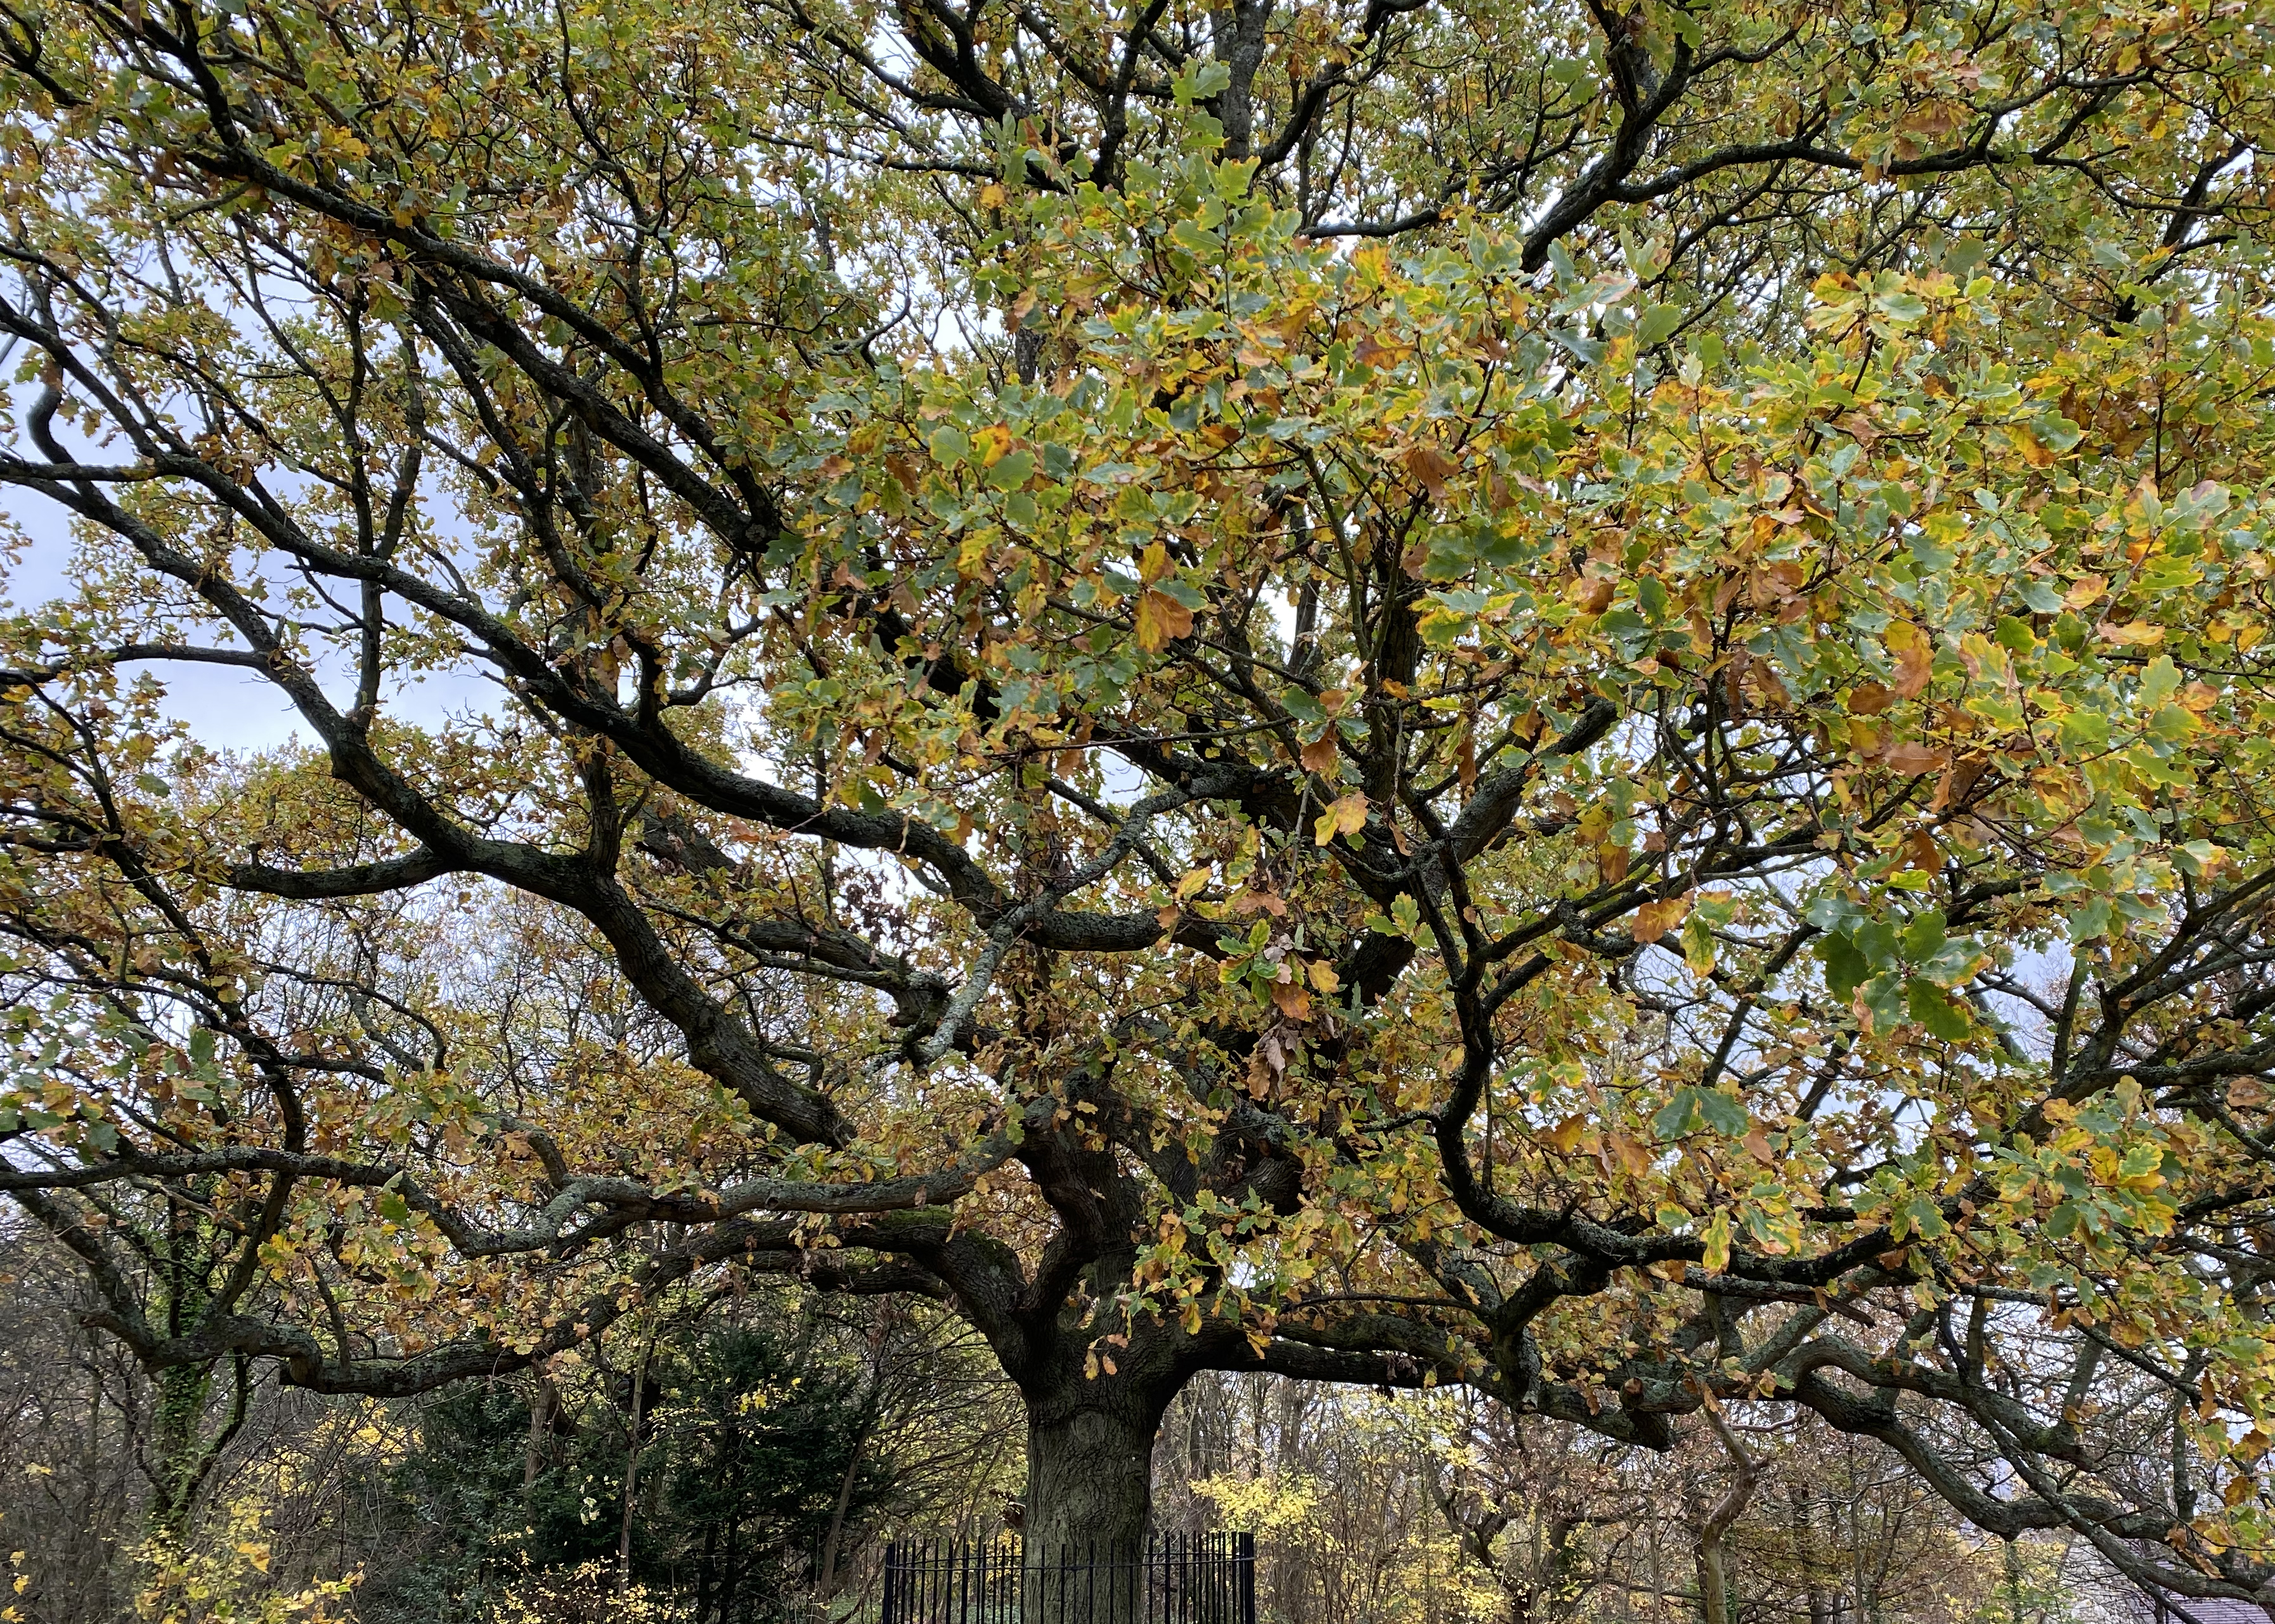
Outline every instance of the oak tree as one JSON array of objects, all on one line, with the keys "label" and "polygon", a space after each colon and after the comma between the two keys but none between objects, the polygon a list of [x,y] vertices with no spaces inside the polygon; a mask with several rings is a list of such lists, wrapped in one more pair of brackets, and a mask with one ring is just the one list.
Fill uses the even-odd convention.
[{"label": "oak tree", "polygon": [[[265,1359],[319,1390],[399,1393],[538,1360],[729,1267],[939,1298],[982,1333],[1028,1405],[1031,1533],[1134,1538],[1162,1409],[1197,1370],[1486,1388],[1512,1407],[1646,1445],[1724,1402],[1786,1402],[1886,1445],[1986,1530],[2070,1527],[2178,1595],[2266,1593],[2270,1108],[2266,438],[2264,7],[1477,4],[808,6],[61,0],[0,19],[0,321],[21,364],[0,481],[73,517],[72,592],[5,623],[0,918],[20,1048],[0,1184],[86,1264],[110,1329],[179,1393],[176,1518],[196,1489],[208,1383]],[[170,714],[163,673],[211,666],[282,695],[307,743],[231,754]]]}]

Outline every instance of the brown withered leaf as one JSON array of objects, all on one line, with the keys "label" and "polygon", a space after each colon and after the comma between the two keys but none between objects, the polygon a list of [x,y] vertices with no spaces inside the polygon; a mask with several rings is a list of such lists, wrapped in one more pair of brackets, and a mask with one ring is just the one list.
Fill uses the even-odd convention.
[{"label": "brown withered leaf", "polygon": [[1887,756],[1888,765],[1896,771],[1908,776],[1916,776],[1940,770],[1950,759],[1949,752],[1944,749],[1916,742],[1907,742],[1891,747]]},{"label": "brown withered leaf", "polygon": [[1939,780],[1930,807],[1930,811],[1940,812],[1962,804],[1988,767],[1988,757],[1979,754],[1971,754],[1954,759]]},{"label": "brown withered leaf", "polygon": [[1623,1135],[1615,1132],[1604,1136],[1603,1147],[1606,1168],[1611,1170],[1613,1159],[1631,1175],[1639,1176],[1649,1172],[1651,1165],[1650,1151],[1639,1143]]},{"label": "brown withered leaf", "polygon": [[1136,616],[1136,635],[1140,646],[1148,653],[1158,652],[1172,641],[1190,634],[1193,623],[1193,611],[1166,593],[1148,590],[1140,596]]},{"label": "brown withered leaf", "polygon": [[1282,1015],[1291,1021],[1307,1021],[1311,1015],[1311,995],[1309,990],[1300,983],[1275,983],[1271,986],[1271,998]]},{"label": "brown withered leaf", "polygon": [[1440,501],[1444,499],[1446,480],[1457,471],[1459,465],[1432,446],[1417,444],[1408,449],[1403,457],[1404,465],[1410,475],[1425,487],[1432,501]]},{"label": "brown withered leaf", "polygon": [[1897,652],[1894,691],[1898,696],[1907,699],[1915,698],[1927,687],[1931,677],[1931,649],[1924,639],[1921,638]]}]

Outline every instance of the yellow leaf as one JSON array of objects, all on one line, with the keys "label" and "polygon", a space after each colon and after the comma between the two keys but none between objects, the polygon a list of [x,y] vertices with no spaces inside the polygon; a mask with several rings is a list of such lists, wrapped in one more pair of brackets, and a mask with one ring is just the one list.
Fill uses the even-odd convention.
[{"label": "yellow leaf", "polygon": [[1364,827],[1368,806],[1367,797],[1362,792],[1354,791],[1329,804],[1315,824],[1315,844],[1323,847],[1328,845],[1340,834],[1354,834]]},{"label": "yellow leaf", "polygon": [[1630,924],[1631,935],[1636,941],[1645,943],[1656,942],[1682,924],[1689,912],[1691,903],[1689,894],[1651,903],[1638,909]]},{"label": "yellow leaf", "polygon": [[1311,986],[1323,996],[1333,997],[1340,989],[1339,978],[1331,965],[1326,960],[1313,960],[1308,966],[1307,974]]},{"label": "yellow leaf", "polygon": [[1567,1117],[1555,1127],[1538,1136],[1561,1153],[1569,1153],[1580,1141],[1584,1127],[1584,1121],[1579,1114],[1574,1114]]}]

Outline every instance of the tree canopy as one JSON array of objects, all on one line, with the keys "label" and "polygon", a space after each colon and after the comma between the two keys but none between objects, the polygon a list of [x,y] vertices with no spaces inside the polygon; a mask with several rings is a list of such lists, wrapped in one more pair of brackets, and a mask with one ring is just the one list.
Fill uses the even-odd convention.
[{"label": "tree canopy", "polygon": [[[112,1330],[194,1416],[223,1368],[275,1360],[310,1388],[397,1394],[537,1361],[734,1268],[940,1299],[983,1335],[1029,1405],[1030,1529],[1135,1534],[1162,1409],[1198,1370],[1485,1389],[1515,1409],[1659,1446],[1675,1416],[1774,1401],[1884,1444],[1992,1533],[2067,1526],[2179,1596],[2274,1594],[2262,1455],[2275,1431],[2269,654],[2268,8],[2259,5],[1402,3],[1312,6],[555,4],[57,2],[0,19],[0,321],[20,362],[0,482],[74,520],[71,591],[0,625],[0,926],[17,1046],[0,1185],[85,1263]],[[185,662],[236,672],[289,701],[306,743],[219,751],[163,688]],[[180,1496],[210,1454],[184,1421]]]}]

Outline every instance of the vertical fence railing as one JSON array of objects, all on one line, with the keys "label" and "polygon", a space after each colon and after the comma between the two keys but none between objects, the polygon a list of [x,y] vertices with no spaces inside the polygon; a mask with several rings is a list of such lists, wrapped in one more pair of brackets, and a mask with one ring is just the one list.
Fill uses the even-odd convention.
[{"label": "vertical fence railing", "polygon": [[896,1542],[884,1553],[880,1624],[1256,1624],[1255,1545],[1250,1533],[1171,1534],[1148,1539],[1141,1548],[1118,1550],[1100,1545],[1029,1545],[1015,1535],[990,1541]]}]

